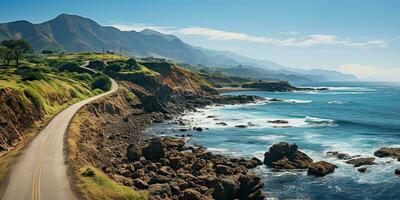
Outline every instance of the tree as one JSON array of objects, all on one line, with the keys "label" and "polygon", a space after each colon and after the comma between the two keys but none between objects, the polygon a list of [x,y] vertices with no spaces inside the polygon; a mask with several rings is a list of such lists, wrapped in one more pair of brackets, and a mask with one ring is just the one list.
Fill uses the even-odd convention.
[{"label": "tree", "polygon": [[24,53],[32,52],[33,51],[32,47],[29,42],[23,39],[9,39],[11,40],[6,40],[1,43],[1,44],[11,50],[13,54],[15,62],[16,62],[16,66],[18,69],[19,64],[19,60],[20,60]]},{"label": "tree", "polygon": [[9,66],[10,62],[13,58],[14,57],[11,50],[8,48],[2,45],[0,45],[0,58],[1,62],[7,66]]}]

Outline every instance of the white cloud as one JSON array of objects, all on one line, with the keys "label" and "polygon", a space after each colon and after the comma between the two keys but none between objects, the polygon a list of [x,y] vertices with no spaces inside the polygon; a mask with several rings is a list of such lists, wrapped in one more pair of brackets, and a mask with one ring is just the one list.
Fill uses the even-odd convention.
[{"label": "white cloud", "polygon": [[134,30],[139,31],[147,28],[168,34],[174,34],[184,36],[201,36],[208,40],[223,41],[237,41],[258,43],[272,45],[281,46],[306,47],[320,45],[338,45],[361,48],[375,47],[382,48],[387,47],[390,42],[398,39],[399,38],[385,39],[381,39],[358,41],[346,38],[341,38],[337,36],[329,34],[313,34],[301,36],[298,32],[294,31],[284,32],[279,33],[282,35],[286,35],[286,37],[277,37],[257,36],[244,33],[224,31],[224,30],[213,29],[204,27],[190,27],[182,28],[158,26],[149,24],[112,24],[112,26],[125,31]]},{"label": "white cloud", "polygon": [[387,81],[394,81],[398,82],[400,81],[399,76],[400,78],[400,68],[382,68],[374,66],[363,65],[357,64],[349,64],[345,65],[342,65],[337,68],[338,71],[349,74],[353,74],[359,78],[360,79],[368,80]]},{"label": "white cloud", "polygon": [[124,31],[130,31],[134,30],[137,31],[141,31],[145,29],[150,29],[161,32],[165,33],[167,31],[175,27],[169,26],[168,27],[162,26],[158,26],[149,24],[139,23],[136,23],[132,24],[115,24],[109,25]]}]

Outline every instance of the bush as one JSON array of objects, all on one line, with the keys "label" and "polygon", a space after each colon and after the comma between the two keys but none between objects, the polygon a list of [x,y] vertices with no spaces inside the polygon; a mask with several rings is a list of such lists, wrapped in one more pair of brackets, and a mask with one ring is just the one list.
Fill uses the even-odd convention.
[{"label": "bush", "polygon": [[90,168],[89,167],[85,169],[86,170],[82,172],[81,175],[85,177],[92,177],[96,176],[95,172]]},{"label": "bush", "polygon": [[94,79],[93,78],[89,73],[77,73],[73,75],[73,78],[83,81],[90,82]]},{"label": "bush", "polygon": [[131,58],[126,61],[127,67],[129,69],[137,69],[139,68],[139,64],[138,63],[135,59]]},{"label": "bush", "polygon": [[22,80],[25,81],[41,80],[45,78],[44,77],[42,73],[38,71],[36,72],[27,72],[22,74]]},{"label": "bush", "polygon": [[53,54],[54,52],[50,50],[42,50],[41,53],[44,54]]},{"label": "bush", "polygon": [[108,71],[118,72],[121,71],[122,67],[121,67],[120,63],[115,62],[113,63],[112,63],[108,66],[106,68],[107,72]]},{"label": "bush", "polygon": [[98,60],[94,60],[89,62],[89,66],[88,67],[101,71],[104,69],[105,65],[103,61]]},{"label": "bush", "polygon": [[104,91],[110,90],[111,88],[111,83],[110,79],[106,76],[102,75],[104,76],[99,76],[95,78],[91,85],[92,87],[92,89],[94,89],[98,88],[103,90]]}]

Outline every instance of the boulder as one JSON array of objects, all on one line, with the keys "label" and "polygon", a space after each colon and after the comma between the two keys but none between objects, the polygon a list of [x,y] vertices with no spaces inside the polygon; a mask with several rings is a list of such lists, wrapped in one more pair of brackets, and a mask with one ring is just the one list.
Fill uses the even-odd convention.
[{"label": "boulder", "polygon": [[143,154],[147,160],[157,160],[161,158],[165,157],[166,152],[165,148],[167,147],[165,143],[163,142],[162,138],[156,137],[157,138],[152,138],[149,143],[143,150]]},{"label": "boulder", "polygon": [[249,126],[245,125],[235,125],[235,127],[240,128],[247,128]]},{"label": "boulder", "polygon": [[257,167],[258,165],[262,165],[262,161],[259,159],[255,157],[253,157],[253,158],[247,161],[245,165],[246,167],[250,169],[253,168]]},{"label": "boulder", "polygon": [[400,159],[400,148],[395,148],[381,147],[380,149],[374,152],[374,156],[382,158],[383,157],[391,157],[396,159]]},{"label": "boulder", "polygon": [[[237,198],[240,199],[264,199],[264,194],[262,194],[262,193],[260,189],[262,188],[264,184],[260,182],[261,179],[253,174],[245,174],[247,175],[242,175],[239,177],[240,187],[240,188],[237,193]],[[256,192],[259,191],[261,192],[261,193]]]},{"label": "boulder", "polygon": [[199,127],[193,127],[193,130],[199,131],[199,132],[203,131],[203,128]]},{"label": "boulder", "polygon": [[346,161],[347,164],[351,164],[355,166],[353,167],[357,167],[365,165],[374,165],[378,164],[374,162],[375,158],[373,157],[369,157],[367,158],[359,158],[353,159]]},{"label": "boulder", "polygon": [[185,189],[181,195],[180,195],[179,199],[182,200],[200,200],[201,196],[201,193],[193,189]]},{"label": "boulder", "polygon": [[264,154],[264,164],[270,167],[280,169],[305,169],[309,167],[313,162],[313,160],[303,152],[297,150],[298,146],[295,144],[290,144],[285,142],[281,142],[277,144],[275,144],[271,147],[270,147],[269,151]]},{"label": "boulder", "polygon": [[215,124],[218,125],[227,126],[228,124],[224,122],[219,122]]},{"label": "boulder", "polygon": [[128,160],[132,161],[136,161],[139,160],[142,155],[142,149],[140,145],[138,144],[131,144],[127,147],[127,151],[126,155],[128,159]]},{"label": "boulder", "polygon": [[148,189],[149,187],[149,186],[146,182],[141,179],[140,179],[136,178],[138,179],[133,179],[133,186],[139,189]]},{"label": "boulder", "polygon": [[395,173],[396,175],[400,175],[400,167],[399,169],[395,169]]},{"label": "boulder", "polygon": [[341,153],[337,151],[328,151],[326,154],[327,157],[335,157],[342,160],[346,160],[351,159],[356,157],[354,156],[350,156],[349,154],[345,153]]},{"label": "boulder", "polygon": [[167,147],[172,148],[179,148],[184,146],[185,145],[185,141],[181,139],[170,137],[165,137],[163,140],[163,141],[166,145]]},{"label": "boulder", "polygon": [[169,185],[170,184],[151,184],[148,189],[149,195],[149,199],[166,199],[171,197],[172,196],[171,189]]},{"label": "boulder", "polygon": [[149,182],[150,186],[152,184],[163,183],[167,183],[171,180],[168,177],[160,175],[155,175],[157,176],[152,177]]},{"label": "boulder", "polygon": [[362,168],[358,168],[357,170],[362,173],[365,173],[367,169],[366,167],[360,167]]},{"label": "boulder", "polygon": [[268,121],[267,122],[267,123],[280,124],[286,124],[290,123],[286,120],[270,120]]},{"label": "boulder", "polygon": [[313,175],[319,177],[324,176],[330,173],[333,173],[335,169],[337,166],[327,162],[323,161],[319,161],[310,165],[308,169],[308,175]]},{"label": "boulder", "polygon": [[212,187],[213,191],[212,196],[217,200],[222,200],[233,199],[236,195],[239,189],[239,183],[232,177],[223,177],[225,178],[220,178],[216,180]]},{"label": "boulder", "polygon": [[216,173],[220,174],[229,175],[233,174],[233,171],[231,167],[225,165],[219,164],[221,165],[217,165],[215,168]]}]

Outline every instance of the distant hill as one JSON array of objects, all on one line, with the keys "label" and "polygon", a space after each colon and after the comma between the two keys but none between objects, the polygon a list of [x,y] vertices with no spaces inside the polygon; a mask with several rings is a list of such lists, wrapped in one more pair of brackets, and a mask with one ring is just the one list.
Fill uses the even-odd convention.
[{"label": "distant hill", "polygon": [[[27,39],[33,46],[36,51],[47,50],[51,50],[72,52],[87,51],[102,52],[103,49],[119,53],[121,51],[123,55],[141,57],[157,57],[171,59],[176,62],[194,65],[200,65],[218,68],[229,68],[236,67],[232,71],[238,70],[237,66],[241,66],[242,69],[246,69],[248,75],[254,78],[279,79],[283,79],[291,81],[313,81],[345,79],[356,79],[353,77],[337,73],[332,76],[328,73],[320,71],[321,73],[302,71],[297,71],[269,61],[252,59],[239,55],[228,52],[217,51],[195,47],[184,42],[174,35],[163,34],[153,30],[147,29],[139,32],[135,31],[122,31],[116,28],[107,26],[102,26],[90,19],[75,15],[61,14],[55,18],[46,22],[38,24],[34,24],[27,21],[18,21],[6,23],[0,23],[0,41],[6,39],[20,37]],[[226,69],[222,71],[230,71]]]}]

